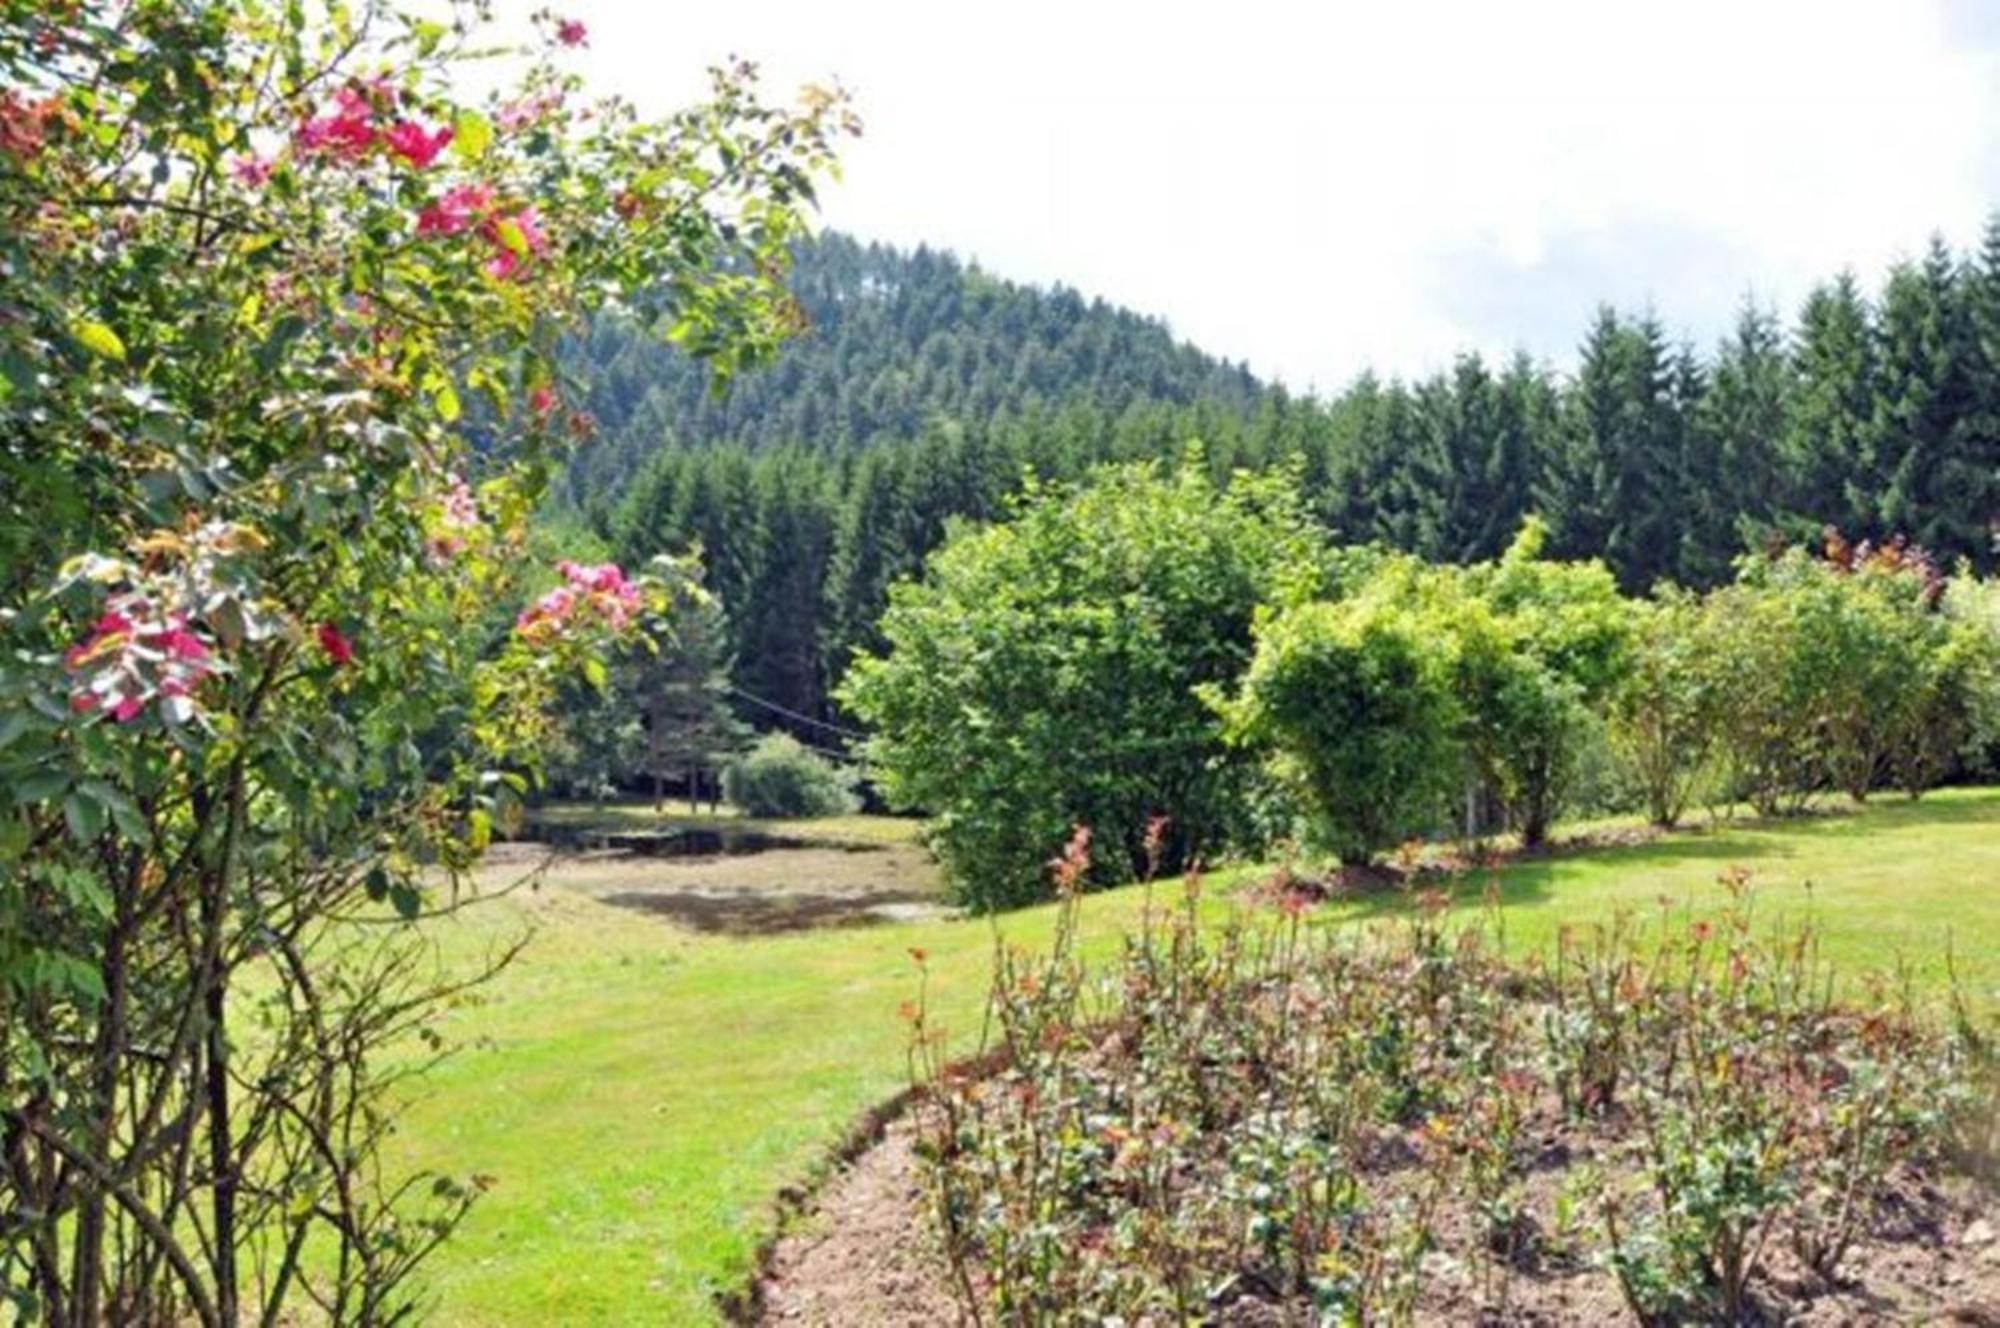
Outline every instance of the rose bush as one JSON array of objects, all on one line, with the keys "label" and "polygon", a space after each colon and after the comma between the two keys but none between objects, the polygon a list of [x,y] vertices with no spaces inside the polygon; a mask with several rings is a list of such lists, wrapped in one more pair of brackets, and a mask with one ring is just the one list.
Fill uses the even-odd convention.
[{"label": "rose bush", "polygon": [[[553,451],[589,422],[567,408],[551,351],[582,315],[613,302],[728,374],[767,355],[796,321],[781,284],[786,252],[852,118],[840,94],[810,90],[796,107],[765,102],[747,65],[717,70],[704,103],[657,122],[614,100],[589,102],[559,57],[586,39],[580,24],[543,12],[527,46],[499,49],[483,29],[485,5],[262,5],[203,0],[0,0],[0,1043],[0,1283],[16,1317],[60,1323],[279,1320],[311,1301],[333,1322],[393,1320],[414,1304],[409,1274],[461,1216],[478,1183],[385,1173],[378,1158],[397,1082],[440,1048],[429,1013],[472,975],[437,976],[410,921],[465,897],[465,871],[536,766],[551,689],[630,619],[648,593],[614,567],[562,567],[562,585],[508,621],[494,607],[522,601],[524,531]],[[457,94],[468,61],[507,61],[514,86],[477,102]]]}]

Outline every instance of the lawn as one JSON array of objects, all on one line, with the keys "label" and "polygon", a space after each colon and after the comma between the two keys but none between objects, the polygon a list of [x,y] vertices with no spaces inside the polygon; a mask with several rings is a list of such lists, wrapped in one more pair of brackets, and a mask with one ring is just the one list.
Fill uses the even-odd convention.
[{"label": "lawn", "polygon": [[[479,1004],[458,1014],[458,1035],[485,1041],[447,1067],[402,1118],[402,1160],[494,1174],[499,1182],[433,1268],[442,1324],[686,1324],[714,1319],[714,1294],[741,1283],[779,1187],[805,1176],[845,1124],[904,1083],[904,1039],[895,1008],[915,991],[911,947],[928,951],[935,1006],[956,1029],[974,1026],[996,928],[986,921],[946,921],[740,940],[698,937],[562,887],[503,901],[449,925],[445,945],[468,953],[525,924],[541,929],[532,947]],[[1887,799],[1862,811],[1766,826],[1734,823],[1642,843],[1516,863],[1499,873],[1510,945],[1546,946],[1560,926],[1629,908],[1651,913],[1660,898],[1700,907],[1718,897],[1717,873],[1734,864],[1751,870],[1767,914],[1812,912],[1823,925],[1829,955],[1852,972],[1907,960],[1927,982],[1940,979],[1949,943],[1965,986],[1983,1005],[2000,1008],[2000,789],[1942,791],[1916,804]],[[1089,900],[1085,922],[1099,939],[1111,938],[1138,913],[1139,892],[1125,889]],[[1030,946],[1046,937],[1051,914],[1045,908],[1008,916],[996,930]],[[1400,906],[1392,899],[1325,907],[1323,925],[1352,925]],[[1213,879],[1214,908],[1247,873]]]}]

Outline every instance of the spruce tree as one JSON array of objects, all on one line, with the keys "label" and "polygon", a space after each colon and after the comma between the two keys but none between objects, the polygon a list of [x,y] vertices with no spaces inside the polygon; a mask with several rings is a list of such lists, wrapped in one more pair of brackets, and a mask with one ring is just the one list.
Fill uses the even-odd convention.
[{"label": "spruce tree", "polygon": [[1974,419],[1975,335],[1961,272],[1941,239],[1934,238],[1921,263],[1899,265],[1890,275],[1882,298],[1880,371],[1866,478],[1878,486],[1877,534],[1901,534],[1944,556],[1974,552],[1986,539],[1990,478],[1980,483],[1976,462],[1992,450],[1978,436]]},{"label": "spruce tree", "polygon": [[1786,503],[1785,433],[1791,393],[1791,368],[1776,315],[1746,299],[1733,332],[1718,348],[1706,392],[1701,394],[1685,458],[1683,485],[1692,505],[1692,521],[1685,535],[1679,580],[1704,587],[1726,579],[1733,556],[1747,546],[1757,546],[1778,523]]},{"label": "spruce tree", "polygon": [[1811,534],[1829,523],[1851,533],[1865,532],[1875,521],[1875,494],[1863,471],[1871,445],[1877,372],[1876,346],[1870,311],[1851,272],[1844,272],[1832,282],[1813,289],[1801,309],[1793,354],[1795,381],[1787,415],[1785,462],[1788,473],[1786,514],[1795,535]]},{"label": "spruce tree", "polygon": [[666,783],[681,780],[692,812],[705,791],[712,806],[718,798],[720,769],[731,756],[747,747],[751,732],[731,708],[726,616],[721,602],[703,591],[699,562],[677,565],[667,612],[646,624],[646,640],[632,652],[622,685],[643,723],[645,772],[650,781],[656,807],[663,803]]}]

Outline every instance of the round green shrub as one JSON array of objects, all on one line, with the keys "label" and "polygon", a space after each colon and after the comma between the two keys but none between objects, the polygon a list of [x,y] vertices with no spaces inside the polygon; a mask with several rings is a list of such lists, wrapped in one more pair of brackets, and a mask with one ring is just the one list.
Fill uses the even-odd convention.
[{"label": "round green shrub", "polygon": [[813,752],[785,733],[768,733],[751,750],[724,770],[725,797],[749,815],[764,817],[820,817],[852,813],[861,803],[854,789],[858,779],[852,770]]}]

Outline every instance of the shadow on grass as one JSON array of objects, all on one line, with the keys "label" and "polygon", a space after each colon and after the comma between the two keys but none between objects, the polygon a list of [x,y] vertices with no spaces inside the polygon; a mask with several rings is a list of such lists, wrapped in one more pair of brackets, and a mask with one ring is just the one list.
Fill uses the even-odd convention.
[{"label": "shadow on grass", "polygon": [[702,934],[749,937],[834,927],[866,926],[888,922],[923,920],[947,915],[935,892],[882,890],[858,894],[824,894],[794,892],[707,891],[690,889],[630,891],[604,895],[604,903],[660,915]]},{"label": "shadow on grass", "polygon": [[[1915,801],[1899,795],[1879,796],[1863,804],[1826,801],[1794,816],[1766,818],[1739,816],[1705,820],[1632,843],[1559,843],[1547,853],[1514,855],[1493,868],[1469,870],[1455,878],[1428,881],[1423,884],[1445,889],[1456,907],[1476,906],[1497,891],[1497,902],[1506,910],[1552,903],[1561,894],[1579,895],[1610,877],[1650,874],[1692,864],[1711,864],[1715,877],[1734,864],[1755,868],[1759,860],[1795,858],[1800,841],[1909,834],[1916,853],[1926,830],[1990,823],[2000,830],[2000,795],[1991,789],[1948,791]],[[1400,914],[1412,907],[1423,886],[1415,890],[1392,888],[1342,898],[1326,920],[1335,925]]]}]

